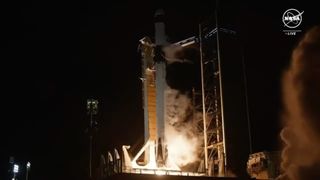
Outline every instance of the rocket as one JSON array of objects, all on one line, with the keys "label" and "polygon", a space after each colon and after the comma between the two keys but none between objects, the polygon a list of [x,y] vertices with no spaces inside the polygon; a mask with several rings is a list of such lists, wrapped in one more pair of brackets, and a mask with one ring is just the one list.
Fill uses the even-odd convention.
[{"label": "rocket", "polygon": [[[168,44],[165,32],[164,15],[163,10],[158,10],[155,14],[155,42],[150,50],[145,49],[151,47],[146,47],[142,50],[151,53],[149,54],[144,53],[142,61],[143,90],[144,108],[145,135],[145,140],[151,139],[154,140],[158,140],[158,138],[164,139],[165,110],[165,91],[167,87],[166,80],[166,61],[162,49],[163,46]],[[143,40],[149,44],[153,43],[148,39]]]},{"label": "rocket", "polygon": [[[142,72],[143,77],[144,75],[143,86],[144,112],[145,137],[145,141],[153,141],[155,144],[155,155],[157,167],[164,165],[165,157],[165,148],[164,144],[165,139],[164,135],[165,127],[165,91],[167,87],[166,78],[166,61],[162,50],[163,46],[168,44],[166,35],[165,31],[164,14],[164,10],[157,10],[154,17],[155,19],[155,41],[152,52],[149,56],[145,54],[144,58],[142,60],[143,67]],[[150,157],[145,158],[148,159],[150,160]],[[147,153],[153,153],[152,151]]]},{"label": "rocket", "polygon": [[[148,36],[140,40],[140,48],[142,56],[142,78],[141,76],[142,84],[144,119],[144,133],[145,143],[143,147],[132,160],[127,152],[128,146],[123,146],[123,148],[125,159],[125,166],[134,169],[155,169],[162,168],[160,169],[181,170],[176,166],[172,166],[167,157],[165,133],[166,105],[166,95],[165,93],[168,86],[166,82],[166,68],[167,64],[163,50],[164,47],[168,45],[165,29],[164,16],[165,15],[163,10],[157,10],[154,15],[155,27],[154,44]],[[143,156],[144,162],[137,162],[142,159]]]},{"label": "rocket", "polygon": [[166,98],[165,93],[167,88],[166,77],[166,65],[165,55],[162,49],[165,45],[168,45],[166,33],[165,34],[164,11],[159,9],[155,14],[155,46],[156,44],[154,56],[156,74],[155,72],[156,103],[156,107],[157,139],[156,144],[157,152],[156,150],[157,160],[158,165],[162,166],[166,158],[165,135],[165,129],[166,107]]}]

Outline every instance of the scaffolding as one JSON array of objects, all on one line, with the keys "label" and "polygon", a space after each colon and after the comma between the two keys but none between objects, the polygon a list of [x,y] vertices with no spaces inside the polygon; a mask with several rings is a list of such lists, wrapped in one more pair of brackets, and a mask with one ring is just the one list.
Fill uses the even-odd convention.
[{"label": "scaffolding", "polygon": [[193,89],[193,99],[195,111],[202,112],[202,118],[197,118],[199,130],[203,133],[204,143],[203,141],[204,150],[201,156],[202,161],[199,167],[198,171],[205,171],[208,176],[226,176],[226,166],[227,168],[226,159],[226,150],[224,130],[223,101],[223,97],[222,90],[223,86],[222,81],[222,76],[220,62],[219,32],[230,34],[235,34],[234,31],[223,28],[217,28],[218,24],[216,23],[214,28],[210,27],[210,25],[199,25],[199,37],[198,39],[200,55],[200,64],[201,86]]}]

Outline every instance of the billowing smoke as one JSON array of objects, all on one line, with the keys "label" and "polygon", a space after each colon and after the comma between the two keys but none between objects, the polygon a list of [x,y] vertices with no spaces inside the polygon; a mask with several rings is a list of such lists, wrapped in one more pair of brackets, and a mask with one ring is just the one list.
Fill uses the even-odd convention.
[{"label": "billowing smoke", "polygon": [[281,137],[285,144],[285,146],[282,152],[282,163],[281,165],[285,173],[284,178],[288,178],[293,180],[316,179],[320,179],[320,27],[316,27],[309,31],[300,42],[293,52],[292,57],[292,61],[289,68],[285,73],[283,79],[283,92],[284,112],[283,117],[285,126],[281,133]]},{"label": "billowing smoke", "polygon": [[165,134],[167,145],[168,152],[168,156],[174,163],[180,167],[196,162],[198,159],[200,148],[202,144],[201,136],[198,131],[193,116],[194,118],[193,108],[191,100],[187,94],[183,94],[177,90],[173,89],[168,89],[166,92],[166,115],[167,113],[166,122],[166,130]]}]

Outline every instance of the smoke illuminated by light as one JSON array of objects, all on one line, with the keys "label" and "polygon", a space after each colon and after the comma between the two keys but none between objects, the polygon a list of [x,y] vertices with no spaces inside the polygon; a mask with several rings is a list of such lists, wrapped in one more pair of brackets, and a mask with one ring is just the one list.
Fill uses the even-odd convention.
[{"label": "smoke illuminated by light", "polygon": [[190,113],[193,113],[192,106],[190,98],[186,95],[181,93],[177,90],[169,89],[166,93],[167,103],[166,107],[167,112],[166,127],[165,135],[166,139],[168,152],[168,156],[174,163],[180,167],[193,163],[198,160],[199,150],[201,146],[201,139],[197,132],[196,126],[193,124],[193,120],[190,117]]},{"label": "smoke illuminated by light", "polygon": [[168,156],[170,157],[173,162],[174,162],[180,167],[184,166],[190,163],[194,162],[198,159],[197,156],[197,152],[199,144],[198,139],[195,137],[187,137],[187,135],[182,132],[175,131],[171,128],[167,130],[170,131],[166,134],[168,138],[167,139]]},{"label": "smoke illuminated by light", "polygon": [[320,27],[317,27],[308,32],[293,52],[292,57],[291,65],[284,75],[283,80],[283,99],[285,112],[284,113],[285,127],[281,133],[281,137],[285,145],[285,146],[282,152],[282,167],[285,172],[284,177],[287,175],[290,179],[296,180],[311,179],[317,179],[320,177],[319,170],[315,165],[320,163],[320,148],[319,119],[320,115],[319,111],[320,97],[320,88],[319,84],[320,76],[320,58],[319,50],[320,44]]}]

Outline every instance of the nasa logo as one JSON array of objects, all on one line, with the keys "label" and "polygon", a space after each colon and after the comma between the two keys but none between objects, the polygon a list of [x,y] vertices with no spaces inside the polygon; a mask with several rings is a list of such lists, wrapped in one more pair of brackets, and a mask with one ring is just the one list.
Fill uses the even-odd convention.
[{"label": "nasa logo", "polygon": [[287,10],[283,13],[282,19],[284,26],[285,26],[292,29],[292,28],[296,28],[297,27],[301,24],[302,20],[302,16],[303,12],[304,11],[300,12],[297,10],[292,8]]}]

